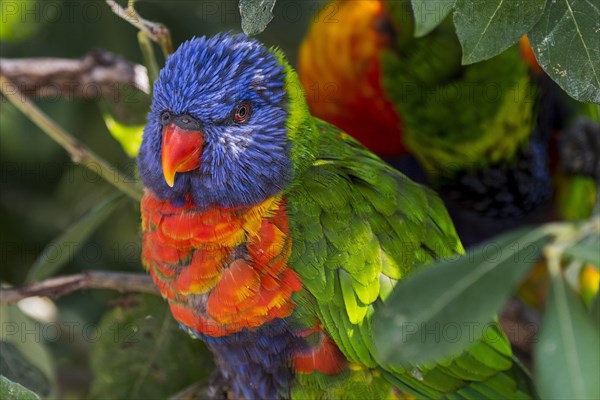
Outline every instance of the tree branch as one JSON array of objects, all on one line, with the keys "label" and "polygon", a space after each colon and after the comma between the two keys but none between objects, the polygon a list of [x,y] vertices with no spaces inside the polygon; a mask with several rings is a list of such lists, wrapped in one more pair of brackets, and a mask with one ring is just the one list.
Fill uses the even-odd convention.
[{"label": "tree branch", "polygon": [[0,92],[17,108],[36,124],[42,130],[60,145],[68,151],[73,162],[86,166],[123,192],[138,201],[142,199],[142,190],[132,183],[132,179],[123,175],[103,159],[94,153],[58,125],[25,96],[23,95],[12,81],[0,73]]},{"label": "tree branch", "polygon": [[135,1],[128,1],[128,5],[126,9],[113,0],[106,0],[106,2],[111,9],[115,14],[143,32],[153,41],[161,47],[165,58],[173,52],[173,47],[169,29],[163,24],[146,20],[144,19],[135,11],[134,6]]},{"label": "tree branch", "polygon": [[74,291],[84,289],[110,289],[122,292],[141,292],[159,295],[158,290],[149,275],[138,273],[126,273],[95,271],[89,271],[84,273],[66,276],[57,277],[33,283],[17,288],[4,288],[0,289],[0,305],[7,305],[14,304],[25,298],[35,296],[46,296],[52,298],[56,298]]},{"label": "tree branch", "polygon": [[89,53],[80,59],[42,58],[9,59],[0,57],[0,73],[9,79],[15,84],[20,92],[29,97],[41,98],[48,97],[56,98],[60,96],[69,100],[76,98],[97,98],[101,96],[109,96],[118,100],[120,86],[129,86],[150,95],[150,89],[147,72],[144,66],[130,62],[115,54],[102,50],[97,50]]}]

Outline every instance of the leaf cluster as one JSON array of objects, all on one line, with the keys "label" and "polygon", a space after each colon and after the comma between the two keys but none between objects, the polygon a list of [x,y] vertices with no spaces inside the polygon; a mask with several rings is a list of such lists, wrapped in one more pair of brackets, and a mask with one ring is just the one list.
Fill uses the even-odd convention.
[{"label": "leaf cluster", "polygon": [[[534,350],[536,378],[539,393],[544,398],[600,398],[600,388],[596,377],[600,375],[600,327],[597,307],[599,295],[597,290],[593,301],[586,304],[581,297],[579,279],[569,279],[568,275],[581,276],[585,264],[600,265],[600,219],[597,215],[582,223],[547,224],[533,229],[527,228],[506,234],[473,248],[458,258],[441,260],[424,268],[398,283],[381,312],[374,316],[374,330],[378,350],[382,361],[403,365],[427,364],[444,360],[461,353],[490,332],[494,321],[493,316],[498,313],[525,275],[544,257],[551,281],[542,327]],[[565,373],[557,373],[556,368],[560,368]]]}]

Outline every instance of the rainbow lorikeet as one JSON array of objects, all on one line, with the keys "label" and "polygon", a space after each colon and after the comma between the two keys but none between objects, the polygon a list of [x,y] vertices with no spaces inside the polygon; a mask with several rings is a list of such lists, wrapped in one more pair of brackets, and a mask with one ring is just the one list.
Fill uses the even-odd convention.
[{"label": "rainbow lorikeet", "polygon": [[430,260],[463,251],[443,204],[433,192],[409,180],[339,129],[310,115],[296,74],[280,51],[266,48],[248,36],[220,34],[209,39],[202,37],[185,42],[169,57],[155,85],[154,96],[138,159],[140,174],[146,189],[142,202],[143,262],[183,328],[208,344],[223,375],[230,380],[234,396],[246,398],[391,398],[405,394],[431,398],[484,396],[497,398],[529,395],[517,380],[510,348],[504,336],[492,341],[484,339],[456,358],[438,365],[416,366],[410,370],[378,363],[370,321],[399,279]]},{"label": "rainbow lorikeet", "polygon": [[[428,183],[439,191],[451,212],[463,241],[473,244],[500,230],[511,228],[522,222],[538,222],[548,217],[546,208],[552,193],[549,165],[549,142],[558,122],[554,116],[559,114],[555,108],[558,88],[548,79],[543,79],[543,87],[538,86],[539,67],[525,50],[522,57],[516,46],[489,60],[467,66],[461,65],[461,47],[452,22],[447,20],[425,37],[414,39],[410,1],[380,0],[369,1],[331,0],[314,21],[299,51],[299,71],[302,82],[312,87],[335,86],[338,94],[332,98],[307,96],[312,113],[340,126],[380,156],[399,155],[397,140],[419,161]],[[410,170],[402,169],[416,178],[421,177]],[[332,12],[337,23],[327,20]],[[380,100],[375,103],[363,93]],[[382,103],[376,112],[368,111]]]}]

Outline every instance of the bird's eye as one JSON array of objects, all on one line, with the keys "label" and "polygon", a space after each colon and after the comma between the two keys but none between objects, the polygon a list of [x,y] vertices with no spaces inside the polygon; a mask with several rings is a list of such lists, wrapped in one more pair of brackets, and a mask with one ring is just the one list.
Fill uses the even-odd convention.
[{"label": "bird's eye", "polygon": [[166,124],[170,122],[172,116],[170,112],[166,111],[163,111],[160,116],[161,122],[162,124]]},{"label": "bird's eye", "polygon": [[249,104],[245,103],[242,103],[237,109],[234,115],[234,120],[239,123],[241,123],[247,121],[250,116],[250,108]]}]

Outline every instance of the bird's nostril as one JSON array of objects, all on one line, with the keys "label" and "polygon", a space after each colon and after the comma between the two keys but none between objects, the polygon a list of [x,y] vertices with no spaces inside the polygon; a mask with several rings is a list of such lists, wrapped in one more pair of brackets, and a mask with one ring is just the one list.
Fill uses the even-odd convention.
[{"label": "bird's nostril", "polygon": [[164,124],[165,123],[169,122],[171,118],[171,114],[168,112],[166,111],[161,114],[161,120]]}]

